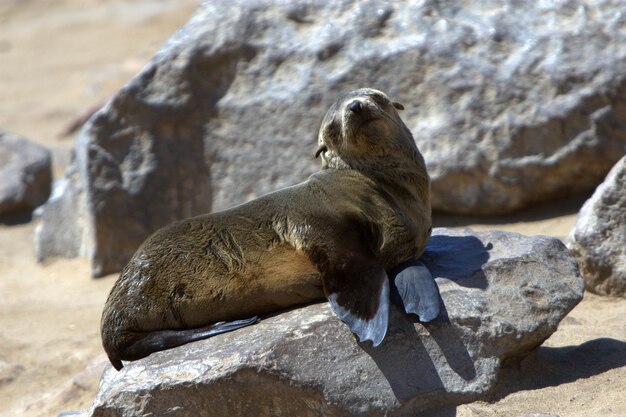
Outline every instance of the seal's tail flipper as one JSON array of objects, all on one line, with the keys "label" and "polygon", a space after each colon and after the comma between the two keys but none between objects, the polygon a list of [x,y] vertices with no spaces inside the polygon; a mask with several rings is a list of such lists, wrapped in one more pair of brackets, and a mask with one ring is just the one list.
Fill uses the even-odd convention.
[{"label": "seal's tail flipper", "polygon": [[419,261],[412,260],[401,264],[395,267],[390,274],[390,279],[393,283],[391,291],[392,300],[403,307],[406,312],[418,315],[421,322],[428,322],[433,320],[439,315],[440,307],[440,298],[438,288],[431,274],[424,264]]},{"label": "seal's tail flipper", "polygon": [[220,322],[199,328],[176,330],[165,330],[142,333],[137,333],[132,336],[135,340],[126,347],[121,350],[119,355],[108,355],[114,367],[119,371],[122,367],[121,360],[136,360],[147,356],[151,353],[168,349],[192,342],[208,338],[223,333],[229,332],[258,322],[259,318],[256,316],[248,319],[225,322]]}]

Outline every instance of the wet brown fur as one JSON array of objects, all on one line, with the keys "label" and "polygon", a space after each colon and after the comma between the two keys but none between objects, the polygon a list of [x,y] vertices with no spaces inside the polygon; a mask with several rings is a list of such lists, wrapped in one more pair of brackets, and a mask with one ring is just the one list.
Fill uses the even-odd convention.
[{"label": "wet brown fur", "polygon": [[[102,317],[101,332],[105,350],[116,367],[121,367],[120,359],[131,360],[152,353],[147,352],[131,357],[124,353],[129,346],[152,332],[169,329],[193,329],[217,322],[240,319],[322,299],[325,294],[341,291],[343,298],[350,298],[347,289],[371,285],[363,277],[375,270],[383,272],[399,263],[420,256],[431,231],[429,181],[423,158],[417,149],[410,133],[394,108],[399,106],[377,90],[361,89],[344,96],[329,110],[322,123],[319,140],[322,169],[303,183],[277,191],[228,210],[179,221],[156,232],[145,241],[122,272],[107,300]],[[345,106],[357,99],[362,104],[362,114],[354,116]],[[369,316],[372,308],[365,308],[360,314]]]}]

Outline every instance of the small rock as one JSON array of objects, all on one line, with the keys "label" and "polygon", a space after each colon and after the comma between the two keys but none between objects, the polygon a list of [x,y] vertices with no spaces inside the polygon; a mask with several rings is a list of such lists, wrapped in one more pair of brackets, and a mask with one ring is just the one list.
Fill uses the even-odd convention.
[{"label": "small rock", "polygon": [[52,180],[51,155],[49,150],[13,133],[0,130],[0,215],[30,211],[46,202],[50,193]]},{"label": "small rock", "polygon": [[443,316],[425,325],[411,321],[396,309],[392,309],[388,335],[380,347],[373,349],[370,343],[358,344],[349,330],[332,312],[327,303],[316,304],[267,318],[256,325],[152,355],[144,359],[129,363],[118,373],[110,366],[104,373],[96,400],[87,415],[94,417],[132,416],[137,415],[202,416],[393,416],[418,415],[427,410],[474,401],[485,395],[495,385],[502,361],[522,356],[539,345],[555,331],[559,322],[583,297],[584,284],[575,261],[560,240],[546,237],[525,237],[517,234],[500,232],[478,233],[435,229],[423,258],[439,284],[444,309]]},{"label": "small rock", "polygon": [[597,294],[626,297],[626,155],[615,165],[606,178],[580,210],[577,220],[568,240],[568,245],[579,264],[588,290]]}]

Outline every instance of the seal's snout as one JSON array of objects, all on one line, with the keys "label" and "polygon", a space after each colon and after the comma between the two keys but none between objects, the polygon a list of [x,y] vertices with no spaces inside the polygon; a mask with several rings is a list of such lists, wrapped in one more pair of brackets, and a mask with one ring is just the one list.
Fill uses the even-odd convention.
[{"label": "seal's snout", "polygon": [[356,113],[357,113],[361,112],[362,108],[361,102],[357,100],[353,100],[348,106],[348,109],[353,112]]}]

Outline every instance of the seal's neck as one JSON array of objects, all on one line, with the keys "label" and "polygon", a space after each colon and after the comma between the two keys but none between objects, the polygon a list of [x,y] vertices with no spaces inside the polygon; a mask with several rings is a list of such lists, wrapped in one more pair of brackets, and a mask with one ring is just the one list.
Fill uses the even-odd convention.
[{"label": "seal's neck", "polygon": [[358,160],[346,161],[334,152],[327,153],[323,169],[352,170],[358,172],[371,180],[391,199],[390,203],[396,206],[407,213],[430,213],[430,181],[423,158],[416,148],[411,147],[411,149],[405,149],[394,154],[372,160],[371,158],[365,163]]},{"label": "seal's neck", "polygon": [[394,199],[395,203],[408,212],[412,212],[416,210],[416,206],[419,206],[419,212],[423,213],[426,207],[430,212],[430,180],[426,170],[425,163],[422,156],[416,152],[409,162],[405,159],[398,161],[393,159],[388,160],[386,164],[375,169],[370,169],[362,170],[363,173],[374,180],[382,189]]}]

